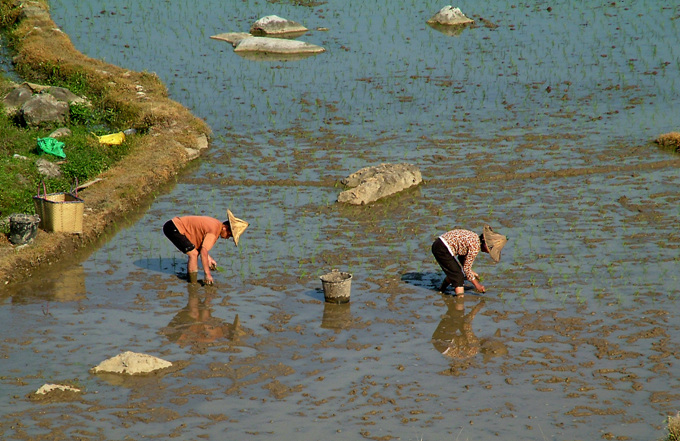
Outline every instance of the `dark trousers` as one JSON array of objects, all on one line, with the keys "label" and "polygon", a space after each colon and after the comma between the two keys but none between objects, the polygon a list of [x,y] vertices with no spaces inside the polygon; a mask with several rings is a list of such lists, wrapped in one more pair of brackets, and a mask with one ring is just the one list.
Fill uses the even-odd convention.
[{"label": "dark trousers", "polygon": [[176,226],[171,219],[164,224],[163,228],[163,232],[166,237],[176,246],[178,250],[185,254],[196,248],[187,237],[179,232]]},{"label": "dark trousers", "polygon": [[463,287],[464,285],[465,276],[462,270],[466,256],[460,256],[458,259],[450,253],[448,249],[441,239],[442,238],[437,238],[432,245],[432,254],[446,275],[446,276],[454,287]]}]

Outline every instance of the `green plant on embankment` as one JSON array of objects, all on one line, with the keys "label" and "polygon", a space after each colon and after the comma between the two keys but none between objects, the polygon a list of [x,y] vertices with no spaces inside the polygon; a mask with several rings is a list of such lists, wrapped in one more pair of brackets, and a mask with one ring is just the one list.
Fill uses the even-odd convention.
[{"label": "green plant on embankment", "polygon": [[[122,100],[116,99],[116,91],[107,91],[108,85],[72,60],[67,63],[47,61],[23,53],[24,62],[15,64],[16,74],[25,81],[44,85],[64,87],[77,95],[89,98],[92,105],[71,104],[68,122],[58,125],[47,125],[36,128],[27,127],[15,116],[9,115],[0,103],[0,207],[0,221],[13,213],[34,213],[33,197],[44,182],[48,192],[62,192],[71,190],[77,180],[81,184],[104,171],[129,152],[133,141],[129,138],[121,145],[101,145],[93,134],[105,134],[129,128],[139,115]],[[11,50],[20,50],[18,45],[26,41],[15,34],[18,27],[16,9],[6,1],[0,0],[0,25],[4,42]],[[53,130],[64,126],[71,130],[71,135],[60,139],[64,144],[65,160],[48,154],[40,155],[37,149],[37,139],[47,137]],[[45,179],[39,172],[35,161],[41,158],[57,164],[61,170],[61,177]],[[0,98],[4,98],[12,89],[11,81],[3,74],[0,78]],[[36,47],[33,52],[41,53],[41,47]],[[154,87],[152,78],[149,82],[149,89]],[[68,54],[63,53],[61,57],[68,58]],[[2,228],[7,229],[6,222]]]},{"label": "green plant on embankment", "polygon": [[669,416],[667,419],[667,427],[668,433],[664,440],[665,441],[680,441],[680,411],[674,416]]},{"label": "green plant on embankment", "polygon": [[[71,107],[69,122],[63,125],[71,130],[73,135],[59,139],[64,143],[65,160],[46,154],[40,155],[37,149],[37,140],[49,135],[57,126],[34,128],[24,127],[5,113],[4,108],[0,113],[0,187],[0,219],[15,213],[34,213],[32,196],[36,194],[44,181],[48,192],[70,191],[76,181],[83,183],[101,173],[129,152],[131,143],[129,139],[121,145],[101,145],[92,133],[102,134],[120,129],[115,127],[116,114],[94,103],[92,107],[77,105]],[[41,158],[58,164],[62,173],[61,177],[48,179],[41,176],[35,162]],[[3,97],[9,90],[9,81],[3,78],[0,91]],[[62,87],[70,87],[62,82]]]}]

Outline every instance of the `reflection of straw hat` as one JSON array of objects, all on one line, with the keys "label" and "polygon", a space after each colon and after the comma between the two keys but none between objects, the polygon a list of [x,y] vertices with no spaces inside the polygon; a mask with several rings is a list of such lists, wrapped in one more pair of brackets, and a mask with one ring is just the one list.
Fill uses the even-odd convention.
[{"label": "reflection of straw hat", "polygon": [[508,241],[507,237],[497,233],[495,233],[489,225],[485,225],[483,232],[483,237],[487,247],[490,255],[495,262],[499,262],[501,255],[501,251],[504,246]]},{"label": "reflection of straw hat", "polygon": [[249,224],[249,223],[241,219],[235,217],[228,208],[227,213],[229,222],[232,235],[236,246],[238,246],[239,236],[245,231]]}]

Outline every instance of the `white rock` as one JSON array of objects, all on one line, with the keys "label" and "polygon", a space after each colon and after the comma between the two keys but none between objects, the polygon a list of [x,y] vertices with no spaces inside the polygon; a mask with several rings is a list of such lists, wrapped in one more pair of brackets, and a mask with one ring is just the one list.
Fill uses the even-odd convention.
[{"label": "white rock", "polygon": [[235,46],[242,40],[249,37],[252,37],[252,34],[245,32],[232,32],[228,33],[225,33],[214,35],[209,38],[213,39],[228,42]]},{"label": "white rock", "polygon": [[300,41],[266,37],[250,37],[242,40],[235,46],[235,52],[260,52],[282,54],[317,53],[326,51],[323,47]]},{"label": "white rock", "polygon": [[252,25],[249,32],[254,35],[268,35],[294,33],[305,33],[308,29],[299,23],[274,15],[270,15],[261,18]]},{"label": "white rock", "polygon": [[432,24],[449,25],[449,26],[470,24],[474,23],[474,20],[470,19],[463,14],[459,8],[455,8],[451,5],[447,5],[429,19],[426,23]]},{"label": "white rock", "polygon": [[54,384],[45,384],[36,391],[36,395],[45,395],[53,391],[57,390],[62,391],[66,391],[80,393],[81,391],[80,389],[72,387],[73,386]]},{"label": "white rock", "polygon": [[145,373],[149,373],[154,371],[171,367],[172,363],[167,361],[150,355],[127,351],[104,361],[92,369],[92,372],[97,373],[103,372],[129,374],[130,375]]}]

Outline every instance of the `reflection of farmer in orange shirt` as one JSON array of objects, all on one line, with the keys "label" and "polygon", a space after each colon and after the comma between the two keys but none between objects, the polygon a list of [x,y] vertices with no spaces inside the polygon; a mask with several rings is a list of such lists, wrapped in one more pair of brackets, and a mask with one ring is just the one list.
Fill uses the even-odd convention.
[{"label": "reflection of farmer in orange shirt", "polygon": [[162,332],[171,340],[183,346],[187,344],[206,343],[212,342],[224,338],[233,338],[238,328],[238,315],[233,325],[226,323],[221,319],[211,316],[212,310],[210,303],[212,297],[208,296],[202,301],[197,292],[197,288],[189,288],[189,298],[187,306],[178,312]]},{"label": "reflection of farmer in orange shirt", "polygon": [[480,352],[480,342],[472,330],[472,322],[475,316],[481,309],[484,305],[484,299],[475,305],[470,312],[466,315],[464,311],[464,299],[461,297],[445,297],[444,299],[448,308],[447,314],[445,314],[433,334],[432,339],[432,343],[435,348],[444,355],[451,358],[461,360],[469,358]]}]

